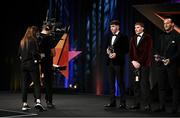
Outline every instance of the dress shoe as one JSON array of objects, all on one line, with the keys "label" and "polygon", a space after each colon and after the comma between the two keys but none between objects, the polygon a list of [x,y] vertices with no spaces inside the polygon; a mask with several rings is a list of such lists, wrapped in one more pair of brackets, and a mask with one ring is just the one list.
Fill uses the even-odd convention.
[{"label": "dress shoe", "polygon": [[118,108],[119,109],[126,110],[127,109],[126,104],[120,104]]},{"label": "dress shoe", "polygon": [[151,110],[151,106],[149,104],[144,106],[144,110],[150,112]]},{"label": "dress shoe", "polygon": [[47,108],[54,109],[55,107],[55,105],[51,102],[46,102],[47,106]]},{"label": "dress shoe", "polygon": [[140,104],[135,104],[137,105],[133,105],[128,109],[135,110],[140,109]]},{"label": "dress shoe", "polygon": [[116,104],[114,103],[108,103],[110,104],[105,104],[104,107],[116,107]]},{"label": "dress shoe", "polygon": [[23,104],[22,111],[27,111],[31,109],[28,104],[24,105]]},{"label": "dress shoe", "polygon": [[35,109],[42,112],[42,111],[46,111],[46,110],[43,106],[42,104],[37,102],[34,107],[35,107]]}]

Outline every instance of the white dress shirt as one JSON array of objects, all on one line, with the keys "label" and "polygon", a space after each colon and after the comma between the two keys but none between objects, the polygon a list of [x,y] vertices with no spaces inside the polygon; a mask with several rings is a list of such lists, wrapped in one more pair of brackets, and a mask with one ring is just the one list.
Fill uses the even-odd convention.
[{"label": "white dress shirt", "polygon": [[[112,36],[111,45],[113,45],[116,38],[116,36]],[[118,35],[119,31],[114,34]]]},{"label": "white dress shirt", "polygon": [[139,43],[141,38],[144,33],[145,32],[143,32],[138,35],[140,36],[137,36],[137,46]]}]

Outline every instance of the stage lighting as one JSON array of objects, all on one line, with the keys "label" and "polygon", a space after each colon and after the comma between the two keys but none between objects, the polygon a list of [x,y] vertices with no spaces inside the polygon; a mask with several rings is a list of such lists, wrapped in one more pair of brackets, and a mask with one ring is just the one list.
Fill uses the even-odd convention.
[{"label": "stage lighting", "polygon": [[72,84],[69,84],[69,87],[72,88]]},{"label": "stage lighting", "polygon": [[78,88],[77,87],[77,85],[74,85],[74,89]]}]

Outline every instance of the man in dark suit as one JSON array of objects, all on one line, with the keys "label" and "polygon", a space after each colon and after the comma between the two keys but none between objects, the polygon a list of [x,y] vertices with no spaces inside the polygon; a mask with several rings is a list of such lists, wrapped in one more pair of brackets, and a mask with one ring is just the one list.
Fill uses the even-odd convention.
[{"label": "man in dark suit", "polygon": [[113,20],[110,24],[110,29],[112,33],[112,34],[108,39],[106,45],[106,61],[108,66],[109,72],[110,93],[111,97],[110,99],[110,103],[103,106],[106,107],[116,107],[116,103],[115,88],[115,81],[117,78],[119,89],[120,87],[120,103],[119,108],[122,109],[126,109],[125,91],[125,84],[123,78],[124,68],[125,60],[125,56],[128,52],[128,40],[127,36],[126,36],[121,33],[120,32],[120,22],[116,20]]},{"label": "man in dark suit", "polygon": [[134,94],[135,98],[134,105],[129,108],[132,109],[140,109],[141,103],[141,97],[144,105],[144,109],[145,111],[149,111],[151,110],[150,101],[150,87],[149,76],[149,72],[151,64],[152,56],[151,49],[152,51],[152,39],[150,35],[146,33],[144,33],[144,24],[140,22],[137,22],[135,25],[135,31],[136,35],[131,38],[130,45],[130,60],[132,65],[132,69],[134,73],[133,80],[134,90]]},{"label": "man in dark suit", "polygon": [[157,66],[158,78],[159,96],[160,105],[159,109],[155,110],[156,111],[162,112],[165,111],[166,89],[167,89],[166,84],[170,83],[169,84],[172,89],[173,92],[172,93],[173,98],[172,99],[173,103],[172,108],[172,113],[176,113],[178,111],[179,97],[179,79],[177,76],[177,72],[178,64],[180,57],[180,35],[174,29],[174,24],[172,20],[173,19],[167,18],[164,21],[164,28],[165,32],[164,32],[159,36],[158,43],[156,47],[155,55],[155,61],[157,62],[158,68]]},{"label": "man in dark suit", "polygon": [[47,107],[48,108],[55,108],[55,105],[53,103],[53,78],[54,80],[52,65],[53,67],[53,58],[55,55],[56,54],[54,46],[55,44],[55,40],[53,36],[52,35],[52,26],[50,25],[43,25],[43,27],[39,37],[39,44],[41,55],[41,75],[45,76],[43,77],[44,79],[45,96]]}]

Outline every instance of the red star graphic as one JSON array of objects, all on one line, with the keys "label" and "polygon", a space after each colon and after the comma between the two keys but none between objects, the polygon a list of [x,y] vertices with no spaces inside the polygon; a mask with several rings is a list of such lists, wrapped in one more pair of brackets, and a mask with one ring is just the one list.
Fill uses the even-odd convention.
[{"label": "red star graphic", "polygon": [[55,48],[56,50],[56,55],[53,60],[53,64],[56,65],[60,66],[61,67],[65,67],[65,69],[64,70],[60,70],[60,73],[63,74],[66,79],[68,79],[69,74],[68,70],[69,72],[69,61],[70,61],[76,57],[82,52],[80,51],[69,51],[69,36],[68,34],[64,34],[61,39],[58,43]]}]

